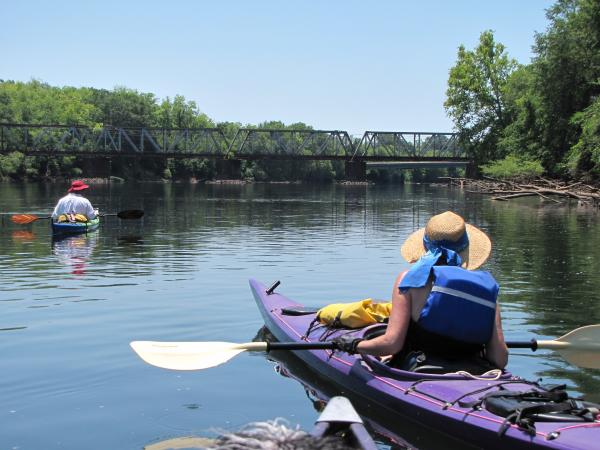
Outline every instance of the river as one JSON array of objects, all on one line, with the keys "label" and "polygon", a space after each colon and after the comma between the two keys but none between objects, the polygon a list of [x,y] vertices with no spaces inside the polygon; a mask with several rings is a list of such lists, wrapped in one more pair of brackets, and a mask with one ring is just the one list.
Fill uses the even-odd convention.
[{"label": "river", "polygon": [[[11,213],[33,213],[46,217],[66,188],[61,184],[0,184],[1,250],[0,277],[0,448],[25,450],[52,449],[130,449],[159,448],[164,441],[189,436],[214,436],[217,430],[237,430],[246,423],[283,417],[292,425],[310,429],[318,414],[300,382],[281,375],[281,365],[258,353],[242,354],[220,367],[196,372],[175,372],[152,367],[141,361],[127,345],[133,340],[249,342],[257,335],[263,323],[247,284],[251,276],[268,284],[281,279],[279,292],[310,306],[367,298],[389,299],[396,274],[408,266],[398,252],[404,239],[436,213],[451,209],[491,235],[494,251],[485,266],[499,281],[505,336],[510,340],[550,339],[583,325],[600,323],[600,216],[591,211],[529,199],[501,203],[453,187],[420,185],[367,186],[272,184],[225,185],[183,184],[131,184],[93,185],[86,196],[106,214],[128,209],[144,209],[141,221],[106,217],[97,233],[53,241],[47,219],[23,227],[10,223]],[[600,400],[600,372],[572,366],[550,351],[513,350],[508,368],[516,374],[550,383],[566,382],[571,392]],[[411,436],[419,447],[428,447],[427,439]],[[378,436],[382,449],[393,445],[384,436]]]}]

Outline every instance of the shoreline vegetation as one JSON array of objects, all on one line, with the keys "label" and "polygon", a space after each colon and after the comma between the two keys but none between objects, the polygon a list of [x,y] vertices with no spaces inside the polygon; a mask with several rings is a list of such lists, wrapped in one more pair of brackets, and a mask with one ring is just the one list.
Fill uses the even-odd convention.
[{"label": "shoreline vegetation", "polygon": [[[491,30],[482,31],[475,49],[459,46],[455,65],[450,68],[444,106],[478,176],[504,180],[505,187],[490,188],[499,200],[528,195],[564,196],[547,191],[571,192],[571,188],[563,190],[565,184],[594,185],[600,181],[600,21],[600,2],[596,0],[558,0],[547,10],[548,28],[534,36],[533,55],[530,64],[521,64],[510,57],[505,46],[496,41]],[[234,122],[216,122],[200,110],[197,104],[180,95],[160,99],[153,94],[122,87],[109,90],[89,87],[53,86],[34,79],[28,82],[0,80],[0,123],[80,125],[97,129],[108,125],[126,128],[218,128],[231,139],[241,127],[260,129],[313,130],[312,126],[301,122],[289,124],[270,120],[253,126]],[[125,157],[111,157],[110,175],[128,180],[151,181],[188,181],[193,180],[224,184],[224,173],[218,173],[216,161],[203,159],[155,159],[133,163]],[[344,163],[339,161],[241,161],[241,180],[283,182],[307,181],[318,182],[343,182],[346,177]],[[0,179],[31,180],[73,179],[91,175],[83,159],[75,156],[28,156],[17,151],[0,155]],[[432,182],[442,176],[459,178],[465,174],[457,169],[427,169],[397,170],[367,169],[367,181],[379,183]],[[551,180],[547,187],[510,186],[520,179],[535,179],[540,177]],[[584,191],[574,191],[570,197],[586,203],[589,195]],[[506,191],[503,199],[500,195],[499,189]]]}]

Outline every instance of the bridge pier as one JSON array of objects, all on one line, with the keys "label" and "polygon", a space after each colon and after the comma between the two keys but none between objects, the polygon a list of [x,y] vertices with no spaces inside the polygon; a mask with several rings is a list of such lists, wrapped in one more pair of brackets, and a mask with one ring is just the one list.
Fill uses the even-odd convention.
[{"label": "bridge pier", "polygon": [[345,161],[345,176],[348,181],[366,181],[366,162],[361,160],[354,161]]},{"label": "bridge pier", "polygon": [[241,160],[235,159],[218,159],[216,162],[216,174],[219,179],[224,179],[241,180]]}]

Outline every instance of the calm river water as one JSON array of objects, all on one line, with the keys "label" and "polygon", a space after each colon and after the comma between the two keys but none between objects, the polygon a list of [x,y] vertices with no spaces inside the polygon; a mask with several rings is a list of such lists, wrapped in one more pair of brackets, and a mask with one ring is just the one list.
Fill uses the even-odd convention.
[{"label": "calm river water", "polygon": [[[505,334],[509,339],[554,338],[580,326],[600,322],[600,216],[588,211],[530,200],[502,203],[444,186],[360,186],[151,184],[97,185],[87,195],[104,213],[136,208],[146,211],[143,220],[125,221],[108,216],[94,234],[53,242],[47,220],[19,227],[9,222],[10,214],[27,212],[46,216],[65,189],[63,185],[0,184],[0,255],[0,449],[158,449],[181,444],[167,440],[193,436],[215,436],[215,430],[236,430],[246,423],[281,417],[308,430],[318,415],[316,398],[296,380],[282,375],[288,371],[262,354],[243,354],[218,367],[200,372],[173,372],[146,365],[128,348],[131,340],[251,342],[263,325],[247,284],[250,276],[267,283],[282,280],[277,291],[311,306],[370,297],[389,299],[395,274],[408,267],[399,254],[400,243],[432,215],[450,208],[490,233],[495,249],[486,266],[500,281]],[[600,401],[600,372],[572,367],[551,352],[512,351],[508,369],[520,375],[549,382],[566,382],[572,391]],[[418,447],[435,447],[427,433],[402,430],[400,424],[395,431]],[[393,444],[384,436],[377,435],[383,449]],[[377,416],[367,405],[358,405],[362,413]],[[289,361],[289,370],[295,373],[297,361]]]}]

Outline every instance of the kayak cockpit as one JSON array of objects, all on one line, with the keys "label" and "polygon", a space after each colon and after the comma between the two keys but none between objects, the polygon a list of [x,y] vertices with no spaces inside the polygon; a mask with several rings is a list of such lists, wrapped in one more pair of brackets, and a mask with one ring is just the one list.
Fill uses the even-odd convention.
[{"label": "kayak cockpit", "polygon": [[[396,379],[403,380],[438,379],[447,380],[451,379],[480,378],[486,380],[507,380],[515,378],[511,373],[494,368],[474,359],[466,361],[452,361],[437,357],[430,357],[431,361],[422,361],[426,364],[417,364],[411,359],[415,359],[422,355],[408,354],[405,361],[399,362],[391,360],[384,360],[371,355],[361,355],[362,362],[369,370],[380,375]],[[365,328],[362,332],[363,339],[372,339],[385,333],[387,324],[377,324]]]}]

